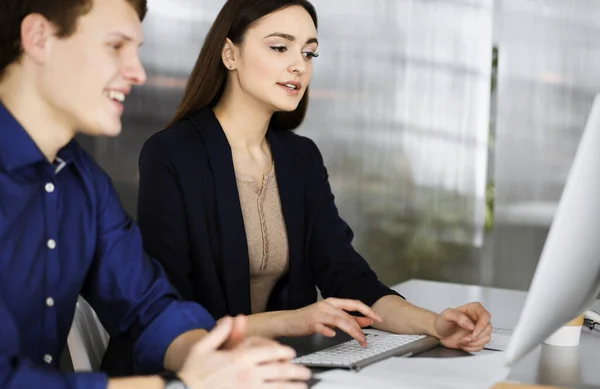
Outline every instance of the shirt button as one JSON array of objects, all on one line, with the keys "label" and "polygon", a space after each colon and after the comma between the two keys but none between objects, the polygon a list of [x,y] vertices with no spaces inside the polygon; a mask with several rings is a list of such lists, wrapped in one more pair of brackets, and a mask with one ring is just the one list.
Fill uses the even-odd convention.
[{"label": "shirt button", "polygon": [[48,307],[52,307],[54,306],[54,302],[53,298],[49,297],[46,300],[46,304]]},{"label": "shirt button", "polygon": [[49,239],[47,242],[47,247],[50,249],[54,249],[56,247],[56,243],[53,239]]},{"label": "shirt button", "polygon": [[47,354],[45,355],[44,356],[44,361],[48,364],[52,363],[53,359],[51,355]]},{"label": "shirt button", "polygon": [[47,183],[45,186],[45,188],[46,192],[51,193],[54,191],[55,187],[53,184],[54,183]]}]

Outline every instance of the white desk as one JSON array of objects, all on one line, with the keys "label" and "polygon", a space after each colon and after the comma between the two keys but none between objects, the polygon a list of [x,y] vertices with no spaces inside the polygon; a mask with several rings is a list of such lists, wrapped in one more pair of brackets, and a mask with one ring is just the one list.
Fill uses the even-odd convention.
[{"label": "white desk", "polygon": [[[512,368],[508,381],[515,381],[523,383],[584,388],[600,388],[600,331],[583,328],[580,345],[574,348],[557,348],[545,345],[539,346]],[[417,280],[410,280],[393,288],[414,304],[439,313],[445,308],[458,306],[473,301],[480,301],[492,314],[492,322],[495,327],[514,328],[517,322],[526,297],[526,292],[484,287]],[[320,336],[282,339],[282,342],[288,344],[296,349],[299,355],[307,354],[342,342],[350,338],[342,335],[333,340]],[[438,347],[415,357],[434,357],[438,358],[470,355],[465,352]],[[600,299],[592,307],[600,312]]]},{"label": "white desk", "polygon": [[[584,326],[579,346],[574,348],[560,348],[543,345],[539,346],[531,353],[513,367],[508,379],[525,383],[530,383],[560,386],[582,386],[587,385],[600,386],[600,331],[591,331]],[[492,324],[496,327],[515,328],[526,297],[526,292],[485,287],[416,280],[410,280],[393,288],[414,304],[438,312],[448,307],[461,305],[467,302],[479,301],[492,313]],[[456,350],[448,350],[440,347],[423,354],[424,357],[438,352],[442,356],[455,356]],[[600,300],[596,300],[593,309],[600,312]]]}]

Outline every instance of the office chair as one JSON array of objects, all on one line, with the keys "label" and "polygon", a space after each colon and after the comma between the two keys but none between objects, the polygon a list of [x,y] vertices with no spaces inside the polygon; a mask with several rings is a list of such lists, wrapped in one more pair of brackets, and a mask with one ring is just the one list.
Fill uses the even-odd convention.
[{"label": "office chair", "polygon": [[77,303],[75,314],[72,326],[68,336],[67,343],[74,371],[99,371],[102,359],[108,344],[109,336],[91,306],[80,296]]}]

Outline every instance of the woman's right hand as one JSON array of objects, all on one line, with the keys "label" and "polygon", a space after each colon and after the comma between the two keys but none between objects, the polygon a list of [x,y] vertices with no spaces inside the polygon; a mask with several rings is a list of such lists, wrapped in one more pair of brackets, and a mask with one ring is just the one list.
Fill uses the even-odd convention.
[{"label": "woman's right hand", "polygon": [[[285,322],[287,335],[292,336],[300,336],[318,333],[328,337],[332,337],[336,334],[333,328],[338,328],[350,335],[355,339],[364,347],[366,347],[366,339],[362,330],[363,327],[367,327],[376,322],[382,322],[381,318],[369,307],[360,301],[345,299],[329,298],[303,308],[296,310],[283,313],[283,318]],[[353,316],[345,311],[362,313],[364,317]]]},{"label": "woman's right hand", "polygon": [[[199,342],[193,346],[183,367],[177,374],[191,389],[237,389],[241,388],[256,389],[280,388],[285,389],[301,389],[307,387],[305,381],[310,378],[310,370],[305,367],[291,362],[295,355],[294,349],[283,346],[272,340],[261,338],[249,338],[242,340],[230,350],[223,349],[224,344],[228,341],[236,326],[230,317],[220,321],[215,329]],[[237,317],[235,321],[245,320],[245,317]]]}]

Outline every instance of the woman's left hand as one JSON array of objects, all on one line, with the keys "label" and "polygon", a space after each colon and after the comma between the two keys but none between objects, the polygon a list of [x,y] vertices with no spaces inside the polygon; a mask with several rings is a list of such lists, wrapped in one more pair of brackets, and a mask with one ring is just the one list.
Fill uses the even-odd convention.
[{"label": "woman's left hand", "polygon": [[434,325],[435,335],[439,338],[442,345],[449,348],[460,349],[469,352],[476,352],[481,350],[491,339],[492,326],[490,322],[491,316],[489,312],[479,303],[470,303],[459,307],[446,309],[436,318]]}]

